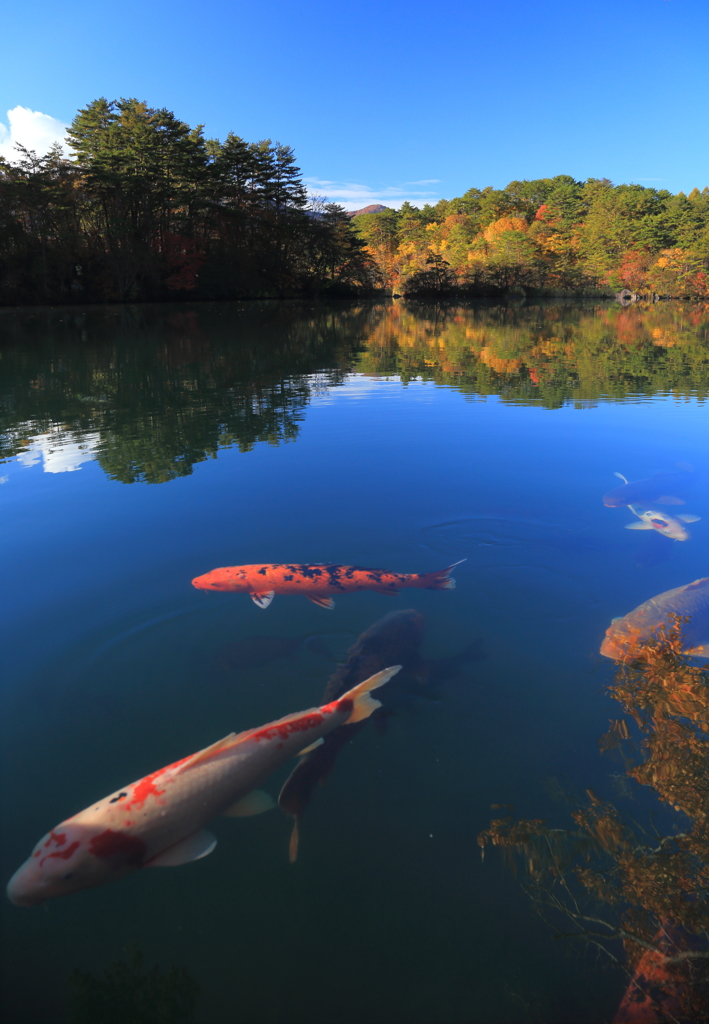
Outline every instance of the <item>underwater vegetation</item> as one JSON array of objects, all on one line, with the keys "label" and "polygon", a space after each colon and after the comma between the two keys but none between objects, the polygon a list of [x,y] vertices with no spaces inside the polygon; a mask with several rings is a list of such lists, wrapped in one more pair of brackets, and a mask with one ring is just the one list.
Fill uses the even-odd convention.
[{"label": "underwater vegetation", "polygon": [[630,974],[629,987],[615,1022],[705,1021],[709,1013],[709,774],[709,669],[692,664],[683,653],[682,616],[675,616],[669,625],[662,625],[643,643],[641,657],[619,665],[609,692],[626,716],[612,721],[608,732],[599,741],[600,750],[619,756],[628,779],[653,791],[660,804],[646,828],[588,789],[588,803],[572,812],[575,828],[552,828],[544,819],[516,820],[511,816],[495,819],[477,838],[483,852],[488,845],[503,847],[513,865],[518,854],[526,867],[524,885],[536,912],[554,928],[556,934],[589,944]]},{"label": "underwater vegetation", "polygon": [[123,958],[109,965],[99,977],[76,970],[69,980],[73,993],[69,1020],[70,1024],[192,1024],[195,1018],[196,1005],[200,987],[184,968],[172,966],[163,972],[157,965],[148,970],[144,968],[143,955],[136,947],[127,949]]}]

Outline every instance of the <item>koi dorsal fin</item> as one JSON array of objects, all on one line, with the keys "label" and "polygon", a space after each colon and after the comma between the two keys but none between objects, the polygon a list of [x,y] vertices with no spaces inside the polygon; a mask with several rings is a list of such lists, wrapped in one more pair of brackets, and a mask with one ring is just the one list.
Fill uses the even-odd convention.
[{"label": "koi dorsal fin", "polygon": [[196,753],[182,764],[176,770],[176,774],[180,774],[192,768],[209,760],[214,756],[223,751],[231,747],[243,734],[232,733],[204,749]]}]

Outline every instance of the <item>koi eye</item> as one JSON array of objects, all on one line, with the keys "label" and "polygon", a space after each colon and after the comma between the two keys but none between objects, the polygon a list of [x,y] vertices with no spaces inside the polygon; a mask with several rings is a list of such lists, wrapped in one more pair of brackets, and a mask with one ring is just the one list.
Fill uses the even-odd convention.
[{"label": "koi eye", "polygon": [[66,881],[71,880],[74,876],[73,872],[69,872],[61,876],[61,880]]}]

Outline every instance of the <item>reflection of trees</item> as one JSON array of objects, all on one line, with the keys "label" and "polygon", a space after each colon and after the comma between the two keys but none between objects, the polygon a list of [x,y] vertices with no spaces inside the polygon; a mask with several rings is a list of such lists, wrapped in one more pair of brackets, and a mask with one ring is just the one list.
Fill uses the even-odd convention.
[{"label": "reflection of trees", "polygon": [[236,446],[245,451],[261,442],[280,444],[293,439],[315,388],[340,381],[348,369],[399,376],[404,382],[418,377],[456,388],[465,394],[499,395],[506,401],[556,408],[568,400],[583,402],[660,392],[704,397],[709,376],[709,311],[672,303],[641,307],[551,305],[539,307],[453,307],[368,304],[314,305],[274,302],[247,304],[99,307],[0,313],[2,368],[0,458],[18,454],[34,435],[61,427],[64,437],[79,442],[86,434],[101,435],[95,452],[106,473],[116,480],[162,482],[190,473],[195,463],[215,456],[221,447]]},{"label": "reflection of trees", "polygon": [[664,303],[648,307],[590,306],[558,304],[537,307],[515,306],[441,307],[399,304],[375,325],[367,340],[367,350],[360,360],[360,370],[400,376],[404,382],[418,377],[457,388],[466,394],[499,395],[505,400],[554,408],[568,400],[583,401],[660,392],[706,396],[709,373],[709,309]]},{"label": "reflection of trees", "polygon": [[589,803],[573,812],[576,830],[552,829],[543,820],[496,819],[478,838],[482,848],[490,844],[504,847],[508,855],[523,854],[526,866],[526,887],[537,911],[561,934],[585,940],[619,963],[622,951],[635,976],[628,996],[655,1014],[637,1020],[704,1020],[709,1012],[709,704],[709,669],[692,665],[682,653],[682,619],[675,617],[672,626],[660,629],[630,665],[620,665],[610,691],[628,717],[614,721],[599,743],[601,751],[614,751],[622,760],[627,776],[652,790],[662,803],[647,831],[628,819],[611,803],[588,791]]},{"label": "reflection of trees", "polygon": [[3,433],[0,439],[0,456],[18,455],[29,438],[59,423],[70,437],[99,432],[98,460],[108,475],[124,482],[163,482],[191,472],[193,464],[215,456],[221,447],[236,446],[245,452],[260,442],[279,444],[296,438],[305,408],[318,384],[338,383],[348,369],[371,314],[360,307],[348,306],[340,311],[274,303],[249,306],[153,307],[110,307],[3,315],[2,382]]}]

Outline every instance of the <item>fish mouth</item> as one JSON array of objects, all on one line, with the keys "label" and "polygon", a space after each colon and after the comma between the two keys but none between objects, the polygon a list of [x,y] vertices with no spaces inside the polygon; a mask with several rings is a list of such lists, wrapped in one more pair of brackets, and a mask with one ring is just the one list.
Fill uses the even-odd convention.
[{"label": "fish mouth", "polygon": [[9,901],[15,905],[25,907],[37,905],[45,901],[45,897],[23,891],[14,875],[8,883],[6,891]]},{"label": "fish mouth", "polygon": [[622,660],[625,654],[625,652],[615,639],[610,637],[606,636],[603,641],[600,648],[600,654],[614,660]]},{"label": "fish mouth", "polygon": [[210,582],[204,577],[195,577],[191,582],[193,587],[200,589],[216,589],[216,585]]}]

